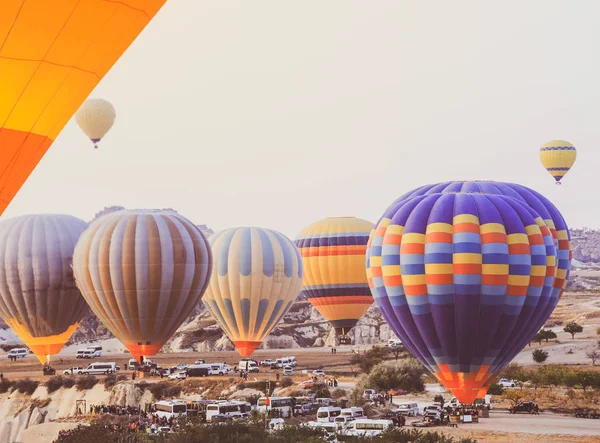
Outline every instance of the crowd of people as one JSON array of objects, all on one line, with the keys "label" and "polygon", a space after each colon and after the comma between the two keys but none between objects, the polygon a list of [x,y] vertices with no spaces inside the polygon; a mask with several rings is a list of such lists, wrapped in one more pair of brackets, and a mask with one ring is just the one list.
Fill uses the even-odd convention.
[{"label": "crowd of people", "polygon": [[[90,405],[90,415],[105,415],[117,417],[126,417],[129,419],[126,429],[122,423],[111,424],[106,426],[120,426],[123,431],[134,432],[144,432],[148,433],[165,432],[173,431],[177,426],[177,417],[172,417],[168,418],[157,415],[153,405],[139,406],[126,406],[104,405]],[[81,410],[77,411],[81,414]]]}]

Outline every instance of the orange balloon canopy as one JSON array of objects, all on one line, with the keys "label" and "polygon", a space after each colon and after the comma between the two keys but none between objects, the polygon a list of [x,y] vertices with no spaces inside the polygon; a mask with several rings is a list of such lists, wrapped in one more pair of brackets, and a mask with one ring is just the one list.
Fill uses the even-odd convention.
[{"label": "orange balloon canopy", "polygon": [[65,125],[89,94],[167,0],[0,0],[0,215],[4,211]]}]

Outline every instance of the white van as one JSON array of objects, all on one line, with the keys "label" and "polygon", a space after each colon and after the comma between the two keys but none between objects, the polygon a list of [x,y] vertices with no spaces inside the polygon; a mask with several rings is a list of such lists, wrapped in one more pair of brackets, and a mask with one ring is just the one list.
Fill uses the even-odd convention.
[{"label": "white van", "polygon": [[295,356],[289,356],[287,357],[289,361],[289,366],[296,367],[297,365],[297,361]]},{"label": "white van", "polygon": [[376,436],[380,434],[393,427],[393,421],[389,420],[379,420],[362,419],[353,421],[347,425],[345,433],[349,435],[360,437],[371,437]]},{"label": "white van", "polygon": [[112,362],[104,363],[106,362],[99,363],[101,362],[97,362],[89,365],[83,372],[85,375],[108,374],[112,374],[116,372],[116,363]]},{"label": "white van", "polygon": [[27,356],[29,352],[28,349],[24,348],[14,348],[7,353],[8,357],[17,358],[23,358]]},{"label": "white van", "polygon": [[407,403],[402,403],[398,405],[398,407],[396,411],[400,413],[402,415],[413,416],[417,416],[419,413],[419,409],[417,403],[413,402],[405,402]]},{"label": "white van", "polygon": [[280,358],[276,359],[276,362],[279,368],[282,368],[289,365],[290,362],[288,357],[283,357],[285,358]]},{"label": "white van", "polygon": [[139,365],[138,361],[136,359],[132,358],[130,359],[129,359],[127,367],[128,370],[136,370]]},{"label": "white van", "polygon": [[341,416],[341,408],[337,407],[320,407],[317,411],[317,422],[334,422],[336,417]]},{"label": "white van", "polygon": [[159,418],[164,417],[168,419],[172,417],[187,416],[187,406],[185,401],[179,400],[170,400],[168,401],[160,401],[154,404],[154,408],[156,412],[156,414]]},{"label": "white van", "polygon": [[229,365],[227,365],[223,363],[214,363],[209,365],[211,369],[211,375],[218,375],[222,376],[228,373],[230,369]]},{"label": "white van", "polygon": [[341,414],[343,416],[352,417],[353,419],[366,418],[362,407],[348,407],[350,408],[346,408],[342,409]]},{"label": "white van", "polygon": [[89,346],[88,349],[94,351],[94,357],[101,357],[102,355],[103,348],[99,345],[92,345],[94,346]]},{"label": "white van", "polygon": [[238,365],[238,367],[239,371],[254,372],[259,372],[260,370],[258,364],[253,360],[241,360]]}]

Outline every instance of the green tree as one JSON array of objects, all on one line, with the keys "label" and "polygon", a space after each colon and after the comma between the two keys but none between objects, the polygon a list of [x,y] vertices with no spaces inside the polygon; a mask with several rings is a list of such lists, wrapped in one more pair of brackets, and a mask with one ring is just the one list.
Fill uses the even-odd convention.
[{"label": "green tree", "polygon": [[547,352],[542,349],[537,349],[532,352],[532,356],[533,360],[537,363],[542,363],[546,361],[549,355],[548,352]]},{"label": "green tree", "polygon": [[546,343],[551,339],[556,339],[557,337],[556,333],[551,330],[542,329],[539,333],[546,342]]},{"label": "green tree", "polygon": [[576,374],[577,382],[582,388],[585,393],[589,387],[597,385],[597,378],[599,374],[595,371],[578,371]]},{"label": "green tree", "polygon": [[541,332],[538,332],[531,341],[536,342],[541,345],[542,339],[543,341],[545,337],[544,336]]},{"label": "green tree", "polygon": [[583,330],[583,326],[582,326],[575,322],[571,322],[567,324],[563,330],[568,333],[571,334],[573,340],[576,333],[581,333]]}]

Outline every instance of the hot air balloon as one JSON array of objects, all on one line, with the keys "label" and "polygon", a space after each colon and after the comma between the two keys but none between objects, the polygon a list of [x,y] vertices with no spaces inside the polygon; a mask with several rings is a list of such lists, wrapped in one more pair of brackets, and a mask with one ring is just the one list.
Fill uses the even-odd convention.
[{"label": "hot air balloon", "polygon": [[540,150],[540,160],[545,169],[555,178],[557,186],[561,184],[560,181],[572,167],[575,162],[577,153],[575,147],[569,142],[562,140],[554,140],[545,144]]},{"label": "hot air balloon", "polygon": [[28,215],[9,219],[0,223],[0,315],[8,325],[13,330],[38,358],[42,364],[47,363],[50,355],[58,354],[75,330],[87,309],[87,305],[76,286],[71,267],[72,255],[78,239],[87,226],[84,221],[68,215]]},{"label": "hot air balloon", "polygon": [[207,286],[212,266],[212,256],[208,242],[199,230],[185,217],[170,211],[136,210],[124,210],[107,214],[93,221],[77,243],[74,254],[73,267],[77,284],[91,309],[102,322],[128,349],[139,362],[142,357],[155,355],[199,302]]},{"label": "hot air balloon", "polygon": [[373,224],[367,220],[351,217],[331,217],[314,223],[302,230],[295,241],[303,258],[305,272],[302,290],[310,302],[332,326],[335,330],[337,342],[341,344],[349,344],[348,331],[355,326],[358,321],[374,302],[369,287],[364,266],[366,247]]},{"label": "hot air balloon", "polygon": [[558,210],[547,199],[531,189],[515,184],[483,182],[449,182],[419,188],[403,196],[390,206],[376,225],[369,240],[366,263],[368,279],[375,301],[386,321],[405,345],[461,402],[469,404],[486,393],[488,387],[500,370],[516,356],[542,326],[553,310],[566,286],[571,260],[570,235],[565,222]]},{"label": "hot air balloon", "polygon": [[111,103],[102,99],[87,99],[75,115],[76,122],[82,130],[94,144],[95,149],[100,141],[113,126],[116,116],[115,109]]},{"label": "hot air balloon", "polygon": [[0,214],[3,212],[65,125],[88,95],[163,5],[165,0],[112,1],[96,0],[77,1],[69,0],[2,0],[0,4],[0,103],[0,151],[2,158],[0,165]]},{"label": "hot air balloon", "polygon": [[291,240],[278,232],[269,229],[257,228],[231,228],[211,236],[209,240],[211,245],[215,264],[207,293],[203,299],[203,303],[236,347],[241,356],[250,356],[288,311],[300,293],[303,273],[302,259],[298,250]]}]

